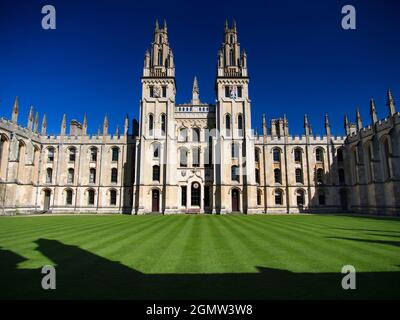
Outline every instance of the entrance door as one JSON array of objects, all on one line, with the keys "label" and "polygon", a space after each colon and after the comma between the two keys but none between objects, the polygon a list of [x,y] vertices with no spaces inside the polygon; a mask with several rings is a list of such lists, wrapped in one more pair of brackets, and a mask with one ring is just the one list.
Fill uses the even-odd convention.
[{"label": "entrance door", "polygon": [[152,190],[152,212],[159,212],[159,190]]},{"label": "entrance door", "polygon": [[45,190],[44,197],[44,211],[48,211],[50,207],[50,201],[51,191],[49,190]]},{"label": "entrance door", "polygon": [[343,211],[347,211],[348,209],[347,197],[347,193],[346,190],[341,190],[340,193],[340,197],[341,207]]},{"label": "entrance door", "polygon": [[235,189],[233,190],[232,191],[232,212],[238,212],[240,211],[239,206],[239,191]]}]

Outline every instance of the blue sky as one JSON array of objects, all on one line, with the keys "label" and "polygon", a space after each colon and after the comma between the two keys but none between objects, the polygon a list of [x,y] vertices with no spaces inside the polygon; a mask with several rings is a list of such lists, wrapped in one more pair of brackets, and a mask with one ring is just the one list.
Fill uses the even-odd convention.
[{"label": "blue sky", "polygon": [[[130,1],[72,0],[66,1],[0,0],[0,115],[10,118],[14,96],[20,97],[20,122],[26,124],[29,105],[33,105],[41,117],[46,111],[49,132],[58,134],[63,112],[67,114],[68,121],[72,119],[82,120],[85,111],[88,118],[89,132],[95,133],[103,121],[105,112],[109,115],[110,132],[114,132],[116,125],[123,126],[125,114],[138,118],[144,52],[151,44],[155,19],[167,19],[170,43],[174,51],[177,86],[177,103],[190,101],[193,76],[197,75],[200,86],[200,96],[203,101],[213,103],[215,99],[214,87],[217,53],[222,40],[225,18],[237,20],[240,45],[247,50],[250,78],[250,97],[252,101],[253,127],[261,131],[261,116],[264,112],[269,119],[287,114],[291,134],[303,134],[303,113],[308,114],[315,133],[324,133],[323,124],[325,111],[329,113],[333,134],[343,134],[343,116],[346,111],[353,120],[356,106],[360,106],[365,124],[369,123],[369,98],[375,97],[379,118],[386,116],[386,89],[391,86],[396,101],[400,101],[400,5],[396,0],[340,1],[251,1]],[[50,31],[41,29],[41,7],[46,4],[53,4],[57,12],[57,29]],[[341,8],[346,4],[353,4],[357,11],[357,30],[343,30],[341,26]]]}]

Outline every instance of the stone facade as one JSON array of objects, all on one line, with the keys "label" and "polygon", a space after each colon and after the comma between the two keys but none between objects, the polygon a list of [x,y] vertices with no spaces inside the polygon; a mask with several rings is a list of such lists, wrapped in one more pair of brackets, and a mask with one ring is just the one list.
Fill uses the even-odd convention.
[{"label": "stone facade", "polygon": [[126,117],[123,133],[108,134],[108,119],[104,119],[103,131],[93,135],[88,135],[86,115],[82,123],[72,119],[67,135],[65,114],[62,120],[60,135],[46,135],[46,118],[44,114],[40,132],[38,126],[39,117],[30,108],[27,127],[18,125],[19,103],[17,98],[14,103],[11,120],[0,118],[0,195],[1,213],[68,212],[87,212],[143,214],[152,212],[169,213],[204,213],[221,214],[235,212],[251,214],[350,211],[389,214],[399,214],[400,210],[400,115],[396,112],[392,93],[388,91],[389,116],[378,122],[373,99],[370,106],[372,126],[363,127],[359,111],[354,125],[345,118],[346,137],[331,136],[328,116],[324,117],[326,133],[323,137],[313,135],[307,116],[304,117],[304,135],[290,136],[287,117],[272,119],[268,125],[264,114],[261,134],[255,134],[252,128],[247,55],[240,47],[235,23],[230,27],[226,23],[223,43],[218,53],[215,104],[201,103],[198,81],[194,79],[191,103],[176,104],[176,90],[174,57],[169,44],[166,22],[161,27],[156,23],[151,49],[145,53],[139,123],[134,120],[131,132]]}]

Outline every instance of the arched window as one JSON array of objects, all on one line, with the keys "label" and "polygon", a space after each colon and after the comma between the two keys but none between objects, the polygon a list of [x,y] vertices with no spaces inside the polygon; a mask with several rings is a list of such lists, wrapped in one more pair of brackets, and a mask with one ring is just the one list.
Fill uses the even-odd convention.
[{"label": "arched window", "polygon": [[69,151],[69,162],[75,162],[76,158],[76,149],[74,148],[70,148]]},{"label": "arched window", "polygon": [[321,148],[317,148],[316,151],[316,161],[319,162],[323,162],[324,158],[323,153],[323,149]]},{"label": "arched window", "polygon": [[192,141],[195,142],[200,142],[200,130],[197,128],[193,128],[192,131]]},{"label": "arched window", "polygon": [[262,203],[262,192],[259,188],[257,191],[257,205],[261,205]]},{"label": "arched window", "polygon": [[48,155],[47,160],[48,162],[52,162],[54,161],[54,157],[55,149],[51,147],[52,148],[48,148]]},{"label": "arched window", "polygon": [[236,143],[232,143],[231,146],[231,157],[235,159],[239,158],[239,145]]},{"label": "arched window", "polygon": [[[158,65],[161,66],[163,65],[162,56],[162,51],[160,48],[158,51]],[[161,39],[160,40],[161,42]]]},{"label": "arched window", "polygon": [[112,149],[112,161],[118,161],[119,155],[119,149],[120,148],[114,147]]},{"label": "arched window", "polygon": [[200,165],[200,149],[198,148],[193,148],[192,151],[192,163],[193,167],[199,167]]},{"label": "arched window", "polygon": [[187,142],[188,140],[188,132],[187,128],[183,128],[179,130],[181,131],[180,132],[179,137],[180,141]]},{"label": "arched window", "polygon": [[279,148],[274,148],[273,151],[273,161],[276,162],[280,162],[281,157],[281,153]]},{"label": "arched window", "polygon": [[231,119],[229,114],[228,113],[225,117],[225,121],[226,135],[229,136],[231,135]]},{"label": "arched window", "polygon": [[305,202],[304,191],[302,190],[297,190],[296,194],[297,204],[299,206],[304,206]]},{"label": "arched window", "polygon": [[234,60],[234,53],[233,49],[230,49],[229,54],[229,56],[230,66],[234,66],[235,65]]},{"label": "arched window", "polygon": [[153,136],[154,124],[154,118],[152,114],[150,114],[149,117],[149,125],[148,123],[149,135],[152,136]]},{"label": "arched window", "polygon": [[324,172],[322,168],[318,168],[316,171],[316,180],[317,184],[323,184],[323,178]]},{"label": "arched window", "polygon": [[200,202],[201,192],[200,184],[197,182],[193,182],[191,186],[191,205],[194,206],[200,206]]},{"label": "arched window", "polygon": [[209,136],[208,147],[207,145],[208,157],[208,162],[206,162],[207,167],[208,166],[212,166],[213,160],[213,151],[212,136]]},{"label": "arched window", "polygon": [[323,190],[319,190],[318,193],[318,201],[319,205],[325,205],[326,201],[325,196],[325,194]]},{"label": "arched window", "polygon": [[294,150],[294,158],[295,162],[301,162],[302,160],[302,153],[301,149],[298,148]]},{"label": "arched window", "polygon": [[116,168],[112,168],[111,171],[111,183],[117,183],[118,179],[118,169]]},{"label": "arched window", "polygon": [[231,180],[234,181],[240,182],[239,171],[239,167],[235,165],[231,167]]},{"label": "arched window", "polygon": [[275,169],[274,170],[274,182],[277,183],[282,183],[281,174],[281,170],[277,168]]},{"label": "arched window", "polygon": [[111,206],[115,206],[117,203],[117,194],[116,190],[110,190],[110,204]]},{"label": "arched window", "polygon": [[163,114],[161,116],[161,132],[162,136],[165,136],[166,132],[166,116],[167,115]]},{"label": "arched window", "polygon": [[160,181],[160,167],[158,165],[154,165],[152,168],[152,180],[155,181]]},{"label": "arched window", "polygon": [[154,144],[153,147],[153,158],[159,158],[160,156],[160,145],[158,144]]},{"label": "arched window", "polygon": [[46,183],[52,183],[52,180],[53,172],[52,168],[47,168],[46,171]]},{"label": "arched window", "polygon": [[97,161],[97,149],[96,147],[92,147],[90,150],[90,161],[95,162]]},{"label": "arched window", "polygon": [[303,183],[303,179],[302,170],[300,168],[296,168],[295,173],[296,184],[297,183]]},{"label": "arched window", "polygon": [[275,201],[275,205],[283,205],[283,195],[282,190],[278,189],[277,188],[274,192]]},{"label": "arched window", "polygon": [[90,172],[89,177],[89,183],[93,183],[92,184],[96,183],[96,169],[92,168],[91,167],[89,174]]},{"label": "arched window", "polygon": [[384,141],[383,146],[383,159],[382,163],[383,163],[384,178],[387,179],[391,178],[390,158],[390,151],[389,140],[387,137]]},{"label": "arched window", "polygon": [[95,191],[93,189],[89,189],[91,190],[88,190],[88,205],[94,205],[95,203]]},{"label": "arched window", "polygon": [[66,189],[66,205],[72,205],[73,198],[73,194],[72,190],[68,189],[67,191]]},{"label": "arched window", "polygon": [[74,183],[74,170],[73,168],[69,168],[68,171],[67,179],[67,183],[71,183],[70,184]]},{"label": "arched window", "polygon": [[374,176],[373,163],[372,161],[373,157],[372,144],[369,144],[366,149],[367,161],[366,165],[367,167],[368,177],[370,182],[372,182],[374,180]]},{"label": "arched window", "polygon": [[243,135],[243,118],[241,114],[239,115],[238,116],[238,124],[239,136],[242,137]]},{"label": "arched window", "polygon": [[180,167],[187,167],[188,163],[188,151],[185,149],[180,149]]}]

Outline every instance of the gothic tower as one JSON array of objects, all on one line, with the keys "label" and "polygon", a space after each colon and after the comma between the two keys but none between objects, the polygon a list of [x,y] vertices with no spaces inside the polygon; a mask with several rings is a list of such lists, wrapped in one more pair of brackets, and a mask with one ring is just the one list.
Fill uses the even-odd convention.
[{"label": "gothic tower", "polygon": [[[176,162],[176,147],[174,113],[176,88],[175,77],[175,69],[173,55],[168,39],[167,25],[164,19],[164,24],[161,28],[156,20],[153,40],[150,51],[146,51],[144,59],[144,66],[142,80],[142,94],[140,112],[140,126],[139,141],[136,152],[138,161],[136,165],[134,199],[134,205],[137,209],[137,213],[156,212],[169,213],[177,211],[177,203]],[[166,193],[170,196],[165,197]]]},{"label": "gothic tower", "polygon": [[218,60],[216,84],[216,93],[217,97],[216,116],[217,129],[219,136],[217,145],[216,174],[217,183],[216,206],[221,213],[238,211],[254,214],[257,210],[256,206],[257,190],[255,179],[254,148],[254,142],[251,127],[251,112],[248,85],[249,81],[247,67],[247,56],[245,52],[241,52],[235,20],[231,29],[226,21],[224,32],[224,40],[218,54]]}]

